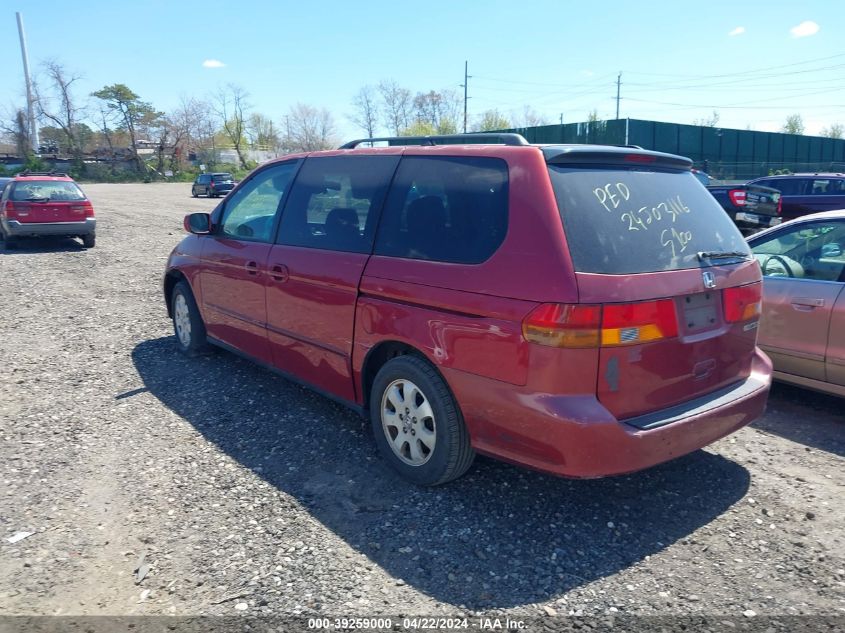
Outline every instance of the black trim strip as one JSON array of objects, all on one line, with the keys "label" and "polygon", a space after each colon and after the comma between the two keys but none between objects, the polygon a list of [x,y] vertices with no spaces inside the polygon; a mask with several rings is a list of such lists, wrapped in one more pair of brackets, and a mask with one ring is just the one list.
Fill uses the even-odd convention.
[{"label": "black trim strip", "polygon": [[714,409],[725,406],[754,394],[758,391],[766,388],[766,384],[752,377],[716,391],[683,403],[652,413],[621,420],[626,424],[642,430],[649,430],[673,423],[688,418],[703,414]]}]

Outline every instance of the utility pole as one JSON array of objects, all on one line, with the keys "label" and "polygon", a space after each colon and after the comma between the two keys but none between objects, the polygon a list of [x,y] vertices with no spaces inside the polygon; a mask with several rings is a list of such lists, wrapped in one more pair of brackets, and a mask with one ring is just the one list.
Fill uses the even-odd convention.
[{"label": "utility pole", "polygon": [[23,63],[26,87],[27,99],[27,115],[30,132],[30,138],[33,150],[36,154],[39,148],[38,131],[36,125],[32,92],[32,84],[29,71],[28,57],[22,16],[20,12],[16,12],[17,23],[18,27]]},{"label": "utility pole", "polygon": [[617,78],[617,83],[616,106],[616,119],[619,120],[620,100],[621,78],[622,73],[620,71]]},{"label": "utility pole", "polygon": [[464,83],[459,86],[464,87],[464,113],[463,132],[466,133],[467,131],[467,110],[468,90],[468,79],[472,77],[468,75],[468,63],[469,62],[465,61],[465,74]]},{"label": "utility pole", "polygon": [[563,125],[563,113],[560,113],[560,125]]}]

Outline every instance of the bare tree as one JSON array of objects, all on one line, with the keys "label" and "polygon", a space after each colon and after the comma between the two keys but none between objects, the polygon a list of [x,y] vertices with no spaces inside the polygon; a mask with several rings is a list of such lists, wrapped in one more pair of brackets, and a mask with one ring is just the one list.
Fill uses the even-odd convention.
[{"label": "bare tree", "polygon": [[378,117],[377,90],[372,86],[367,85],[362,87],[353,98],[352,104],[355,110],[353,114],[348,117],[355,125],[363,129],[366,133],[368,138],[373,138],[375,135],[375,130],[378,123]]},{"label": "bare tree", "polygon": [[384,118],[387,126],[394,135],[398,135],[412,123],[413,98],[410,91],[401,87],[393,80],[384,80],[379,83],[378,91],[381,96]]},{"label": "bare tree", "polygon": [[214,135],[214,126],[211,120],[211,108],[208,102],[183,95],[177,108],[166,116],[166,123],[169,129],[170,151],[170,166],[175,170],[191,148],[196,148]]},{"label": "bare tree", "polygon": [[512,117],[515,127],[534,127],[548,124],[548,119],[542,115],[529,105],[525,105],[521,113],[514,113]]},{"label": "bare tree", "polygon": [[[414,97],[413,102],[416,122],[424,127],[428,126],[431,129],[440,134],[456,133],[458,128],[458,114],[462,107],[462,102],[455,91],[445,90],[438,92],[432,90],[426,93],[419,93]],[[420,128],[418,124],[415,128]]]},{"label": "bare tree", "polygon": [[335,134],[335,125],[329,110],[321,109],[305,104],[298,103],[291,107],[286,118],[286,129],[284,145],[287,150],[305,152],[329,149],[337,145]]},{"label": "bare tree", "polygon": [[829,127],[823,128],[820,132],[820,136],[835,139],[842,139],[845,134],[845,126],[839,123],[832,123]]},{"label": "bare tree", "polygon": [[30,133],[26,111],[22,108],[16,107],[0,120],[0,129],[15,147],[17,155],[27,161],[33,154]]},{"label": "bare tree", "polygon": [[81,76],[70,73],[59,63],[51,60],[44,63],[49,88],[49,92],[42,91],[36,84],[35,98],[37,111],[40,118],[49,122],[63,133],[70,153],[77,163],[81,163],[84,151],[83,126],[81,122],[85,115],[85,108],[79,104],[72,91],[73,84],[79,80]]},{"label": "bare tree", "polygon": [[224,88],[219,90],[216,96],[214,108],[223,128],[226,137],[232,144],[237,154],[242,169],[249,169],[244,151],[246,126],[246,119],[250,106],[247,100],[248,94],[243,88],[234,84],[229,84]]}]

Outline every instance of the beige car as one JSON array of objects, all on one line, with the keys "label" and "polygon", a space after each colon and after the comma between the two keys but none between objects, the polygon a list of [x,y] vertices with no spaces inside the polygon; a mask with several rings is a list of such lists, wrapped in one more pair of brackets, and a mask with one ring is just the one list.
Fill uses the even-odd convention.
[{"label": "beige car", "polygon": [[763,277],[763,305],[758,344],[773,359],[775,379],[839,396],[845,397],[845,209],[808,215],[756,234],[747,240],[762,269]]}]

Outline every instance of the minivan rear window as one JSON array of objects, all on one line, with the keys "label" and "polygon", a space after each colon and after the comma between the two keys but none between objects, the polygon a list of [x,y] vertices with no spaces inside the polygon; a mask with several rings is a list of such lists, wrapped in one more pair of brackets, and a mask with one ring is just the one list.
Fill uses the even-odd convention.
[{"label": "minivan rear window", "polygon": [[703,265],[730,263],[729,259],[699,261],[698,253],[702,251],[750,253],[746,242],[729,217],[706,188],[688,171],[666,171],[638,168],[604,168],[549,165],[550,175],[575,269],[580,272],[612,274],[629,274],[697,268]]},{"label": "minivan rear window", "polygon": [[228,182],[232,180],[232,175],[227,173],[222,174],[212,174],[212,182]]}]

